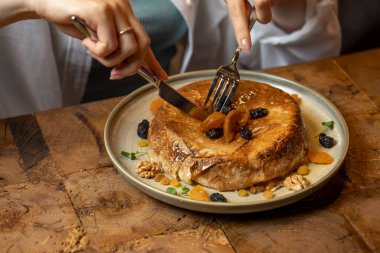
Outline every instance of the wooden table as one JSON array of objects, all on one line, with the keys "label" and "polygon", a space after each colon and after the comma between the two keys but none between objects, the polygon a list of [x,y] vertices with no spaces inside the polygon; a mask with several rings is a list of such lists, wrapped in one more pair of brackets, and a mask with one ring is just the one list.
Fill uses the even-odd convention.
[{"label": "wooden table", "polygon": [[380,49],[302,64],[272,69],[265,71],[299,82],[320,92],[334,103],[344,115],[350,131],[350,148],[344,164],[338,174],[323,188],[311,196],[297,203],[271,211],[239,215],[216,215],[193,212],[170,206],[145,195],[126,182],[113,167],[106,153],[103,138],[104,125],[111,110],[122,98],[117,98],[29,115],[0,121],[0,252],[186,252],[380,252]]}]

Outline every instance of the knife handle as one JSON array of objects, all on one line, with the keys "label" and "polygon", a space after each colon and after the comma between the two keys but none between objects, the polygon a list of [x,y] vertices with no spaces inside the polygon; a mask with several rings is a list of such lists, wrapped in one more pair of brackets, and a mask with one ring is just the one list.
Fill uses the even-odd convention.
[{"label": "knife handle", "polygon": [[[89,38],[94,41],[98,41],[98,37],[95,31],[90,28],[83,20],[75,16],[70,16],[71,20],[75,27],[85,36]],[[147,81],[152,84],[158,88],[159,88],[160,82],[160,81],[152,71],[146,67],[142,65],[141,65],[137,73]]]}]

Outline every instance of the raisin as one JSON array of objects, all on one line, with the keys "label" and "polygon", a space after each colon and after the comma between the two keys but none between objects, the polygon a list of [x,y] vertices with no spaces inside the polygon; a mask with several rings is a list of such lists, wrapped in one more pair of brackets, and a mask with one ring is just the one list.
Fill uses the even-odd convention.
[{"label": "raisin", "polygon": [[213,128],[215,129],[211,129],[206,132],[206,136],[211,139],[217,139],[223,136],[223,129],[221,128]]},{"label": "raisin", "polygon": [[252,131],[247,127],[243,127],[242,129],[241,127],[240,133],[241,137],[248,140],[252,139],[253,135],[252,136]]},{"label": "raisin", "polygon": [[268,110],[267,109],[262,107],[257,107],[259,108],[251,109],[250,110],[250,114],[252,119],[255,119],[264,117],[268,114]]},{"label": "raisin", "polygon": [[224,195],[223,195],[219,193],[212,193],[210,196],[210,200],[213,202],[227,202],[227,200]]},{"label": "raisin", "polygon": [[319,142],[323,147],[327,148],[331,148],[335,145],[335,141],[334,138],[329,136],[324,133],[321,133],[319,136]]},{"label": "raisin", "polygon": [[147,139],[149,127],[149,121],[145,119],[138,124],[137,134],[140,138],[145,139]]}]

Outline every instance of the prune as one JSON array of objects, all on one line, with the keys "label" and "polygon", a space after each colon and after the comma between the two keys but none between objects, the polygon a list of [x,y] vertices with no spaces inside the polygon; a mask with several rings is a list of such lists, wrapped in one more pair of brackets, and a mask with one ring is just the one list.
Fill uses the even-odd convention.
[{"label": "prune", "polygon": [[262,107],[257,107],[259,108],[251,109],[250,110],[250,114],[252,119],[255,119],[264,117],[268,114],[268,110],[267,109]]},{"label": "prune", "polygon": [[224,195],[223,195],[219,193],[212,193],[210,196],[210,200],[214,202],[227,202],[227,200]]},{"label": "prune", "polygon": [[241,127],[240,133],[241,137],[248,140],[252,139],[253,135],[251,130],[247,127],[243,127],[242,129]]},{"label": "prune", "polygon": [[217,139],[223,136],[223,129],[221,128],[213,128],[215,129],[211,129],[206,132],[206,136],[211,139]]},{"label": "prune", "polygon": [[335,145],[335,141],[334,138],[329,136],[324,133],[320,133],[319,138],[319,142],[323,147],[327,148],[331,148]]},{"label": "prune", "polygon": [[143,139],[147,139],[149,127],[149,121],[145,119],[143,120],[138,124],[137,133],[138,136]]}]

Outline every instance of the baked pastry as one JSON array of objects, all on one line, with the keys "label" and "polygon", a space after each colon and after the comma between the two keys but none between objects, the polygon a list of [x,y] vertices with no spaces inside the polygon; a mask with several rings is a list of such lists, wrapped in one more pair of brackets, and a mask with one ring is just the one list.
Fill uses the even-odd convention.
[{"label": "baked pastry", "polygon": [[[263,83],[245,80],[241,80],[237,91],[232,102],[232,107],[245,111],[260,107],[266,108],[269,112],[267,116],[256,119],[250,119],[246,125],[252,132],[252,139],[246,140],[237,132],[232,141],[228,142],[224,137],[217,139],[210,139],[200,128],[202,122],[186,115],[176,108],[166,103],[160,107],[151,123],[148,136],[148,153],[151,161],[157,162],[166,173],[189,184],[196,183],[222,191],[240,189],[286,176],[299,166],[306,163],[308,145],[305,128],[301,116],[300,109],[296,101],[288,94],[281,90]],[[179,92],[191,100],[199,103],[205,99],[211,80],[204,80],[189,84],[179,89]]]}]

